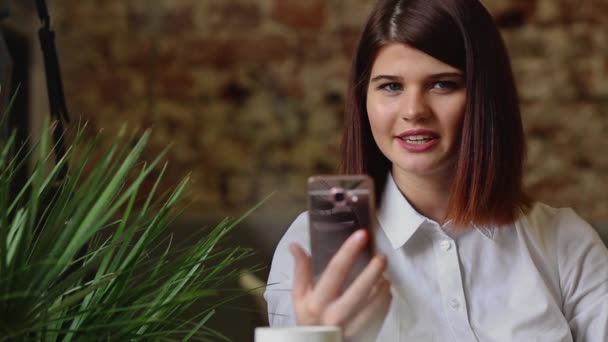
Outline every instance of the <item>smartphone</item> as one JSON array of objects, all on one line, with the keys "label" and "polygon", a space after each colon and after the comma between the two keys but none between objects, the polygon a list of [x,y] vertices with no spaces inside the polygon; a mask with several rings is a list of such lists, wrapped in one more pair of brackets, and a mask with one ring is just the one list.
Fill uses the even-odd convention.
[{"label": "smartphone", "polygon": [[368,230],[369,240],[364,251],[359,256],[346,279],[344,286],[348,286],[367,265],[374,253],[373,232],[373,218],[375,213],[374,188],[372,179],[366,175],[320,175],[308,178],[308,204],[309,226],[314,283],[316,283],[318,279],[327,266],[333,256],[352,233],[360,229]]}]

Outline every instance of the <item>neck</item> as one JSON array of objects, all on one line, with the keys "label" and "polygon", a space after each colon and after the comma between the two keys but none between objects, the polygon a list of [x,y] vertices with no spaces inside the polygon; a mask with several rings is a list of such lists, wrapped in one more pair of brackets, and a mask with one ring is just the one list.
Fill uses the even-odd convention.
[{"label": "neck", "polygon": [[412,206],[421,214],[441,224],[445,224],[451,187],[451,177],[438,174],[427,176],[422,176],[405,173],[401,170],[396,170],[393,166],[393,177],[398,188]]}]

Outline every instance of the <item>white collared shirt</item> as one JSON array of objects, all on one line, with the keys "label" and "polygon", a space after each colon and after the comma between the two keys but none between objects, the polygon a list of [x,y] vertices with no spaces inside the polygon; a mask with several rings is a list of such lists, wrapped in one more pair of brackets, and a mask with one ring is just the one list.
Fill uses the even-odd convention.
[{"label": "white collared shirt", "polygon": [[[392,282],[393,300],[377,341],[575,341],[608,342],[608,251],[596,232],[570,209],[556,209],[537,202],[530,212],[509,227],[493,228],[472,228],[457,236],[449,236],[440,225],[416,212],[401,193],[389,174],[378,215],[378,224],[375,233],[378,252],[386,255],[388,260],[387,276]],[[271,327],[295,325],[295,317],[291,298],[293,259],[288,249],[290,243],[297,242],[309,252],[308,215],[304,212],[293,223],[280,242],[275,252],[265,294]]]}]

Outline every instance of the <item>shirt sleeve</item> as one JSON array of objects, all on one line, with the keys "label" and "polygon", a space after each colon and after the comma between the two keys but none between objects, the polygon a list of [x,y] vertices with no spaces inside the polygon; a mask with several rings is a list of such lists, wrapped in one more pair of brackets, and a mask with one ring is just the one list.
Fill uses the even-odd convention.
[{"label": "shirt sleeve", "polygon": [[289,228],[278,244],[274,254],[267,284],[264,296],[268,306],[269,325],[273,327],[296,326],[295,314],[292,302],[291,292],[294,267],[293,257],[289,250],[289,245],[294,242],[299,244],[307,253],[310,253],[310,240],[308,232],[308,215],[306,212],[299,215]]},{"label": "shirt sleeve", "polygon": [[557,231],[557,256],[563,300],[563,312],[569,324],[575,341],[601,342],[608,341],[608,250],[595,230],[570,209],[564,209],[558,214]]}]

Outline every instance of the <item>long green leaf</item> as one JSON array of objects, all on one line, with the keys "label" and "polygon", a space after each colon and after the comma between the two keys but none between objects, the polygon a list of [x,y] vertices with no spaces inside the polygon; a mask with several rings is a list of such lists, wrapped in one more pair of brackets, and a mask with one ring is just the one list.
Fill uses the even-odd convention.
[{"label": "long green leaf", "polygon": [[[0,339],[57,341],[86,340],[90,338],[114,340],[171,340],[176,337],[194,340],[218,340],[226,337],[207,326],[216,309],[245,292],[231,292],[223,289],[227,281],[239,275],[233,264],[250,255],[249,251],[236,248],[222,249],[221,243],[242,219],[226,219],[212,229],[204,230],[186,242],[174,244],[170,230],[177,215],[188,206],[181,203],[189,184],[187,177],[174,187],[161,191],[168,164],[161,165],[167,150],[163,151],[150,162],[140,162],[140,158],[150,135],[150,131],[127,136],[125,128],[104,148],[99,134],[85,142],[85,129],[78,127],[74,138],[68,144],[67,152],[61,160],[53,160],[55,149],[48,121],[33,149],[22,146],[2,146],[0,154]],[[23,188],[9,201],[10,184],[16,170],[26,162],[25,157],[34,159],[34,166]],[[188,317],[187,310],[201,298],[216,299],[203,308],[193,317]],[[64,165],[70,171],[66,178],[60,177]],[[230,296],[220,301],[220,296]]]}]

